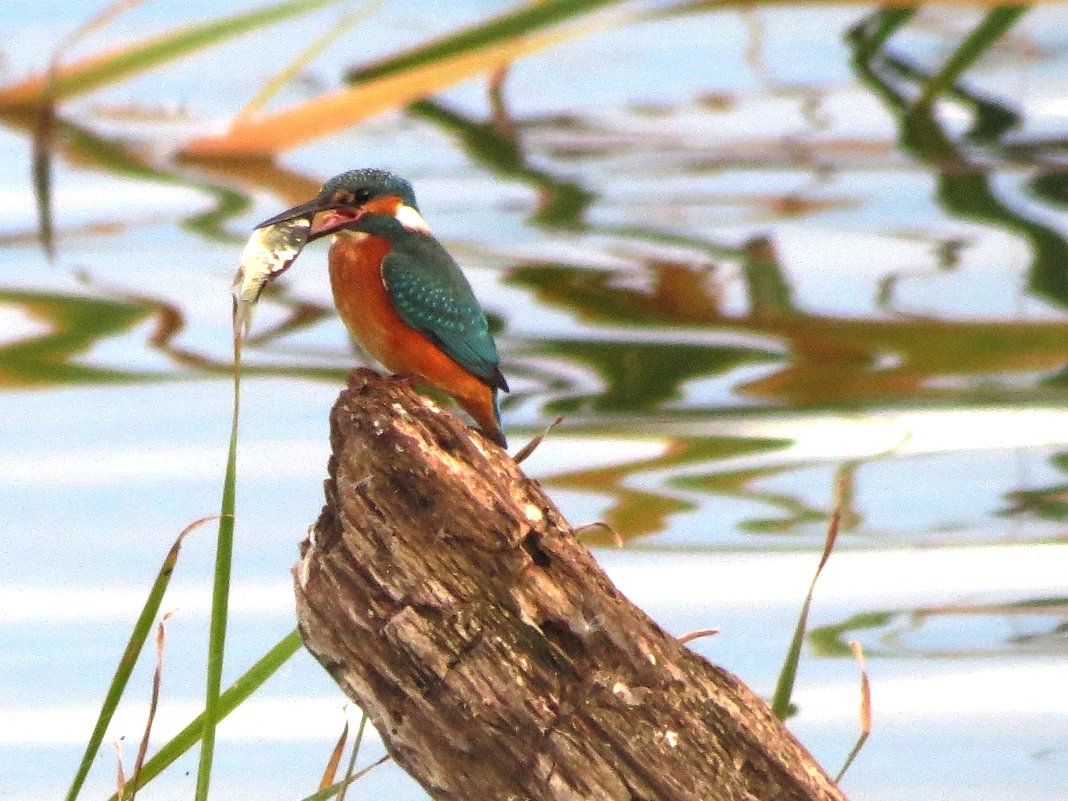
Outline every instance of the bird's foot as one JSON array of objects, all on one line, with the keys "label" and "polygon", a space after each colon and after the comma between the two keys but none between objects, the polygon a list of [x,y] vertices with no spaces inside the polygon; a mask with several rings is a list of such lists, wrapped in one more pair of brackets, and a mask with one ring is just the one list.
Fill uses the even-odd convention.
[{"label": "bird's foot", "polygon": [[406,372],[392,374],[392,378],[404,384],[408,389],[412,389],[416,384],[420,382],[420,377],[413,373]]}]

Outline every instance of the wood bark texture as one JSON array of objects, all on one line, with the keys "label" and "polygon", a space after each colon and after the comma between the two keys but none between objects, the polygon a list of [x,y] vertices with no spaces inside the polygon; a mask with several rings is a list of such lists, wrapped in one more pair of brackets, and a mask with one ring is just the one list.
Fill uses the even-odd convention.
[{"label": "wood bark texture", "polygon": [[814,759],[741,681],[687,649],[619,593],[536,482],[527,478],[505,452],[412,390],[407,382],[360,370],[353,373],[331,414],[331,455],[324,511],[303,545],[294,572],[299,623],[305,644],[348,696],[367,712],[393,757],[439,801],[748,801],[845,799]]}]

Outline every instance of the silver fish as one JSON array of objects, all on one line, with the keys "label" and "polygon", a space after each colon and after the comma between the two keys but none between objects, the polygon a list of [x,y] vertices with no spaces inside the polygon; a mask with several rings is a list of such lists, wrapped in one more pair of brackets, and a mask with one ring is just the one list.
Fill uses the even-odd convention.
[{"label": "silver fish", "polygon": [[235,337],[247,336],[251,323],[253,310],[265,286],[291,266],[306,243],[310,226],[310,218],[297,218],[254,230],[250,236],[243,250],[240,265],[232,285],[233,303],[233,324]]}]

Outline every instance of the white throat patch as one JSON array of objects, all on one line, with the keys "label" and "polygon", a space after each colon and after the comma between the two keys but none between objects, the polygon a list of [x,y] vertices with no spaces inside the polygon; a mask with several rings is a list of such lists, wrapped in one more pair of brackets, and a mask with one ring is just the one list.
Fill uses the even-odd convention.
[{"label": "white throat patch", "polygon": [[430,233],[429,227],[424,219],[417,210],[410,206],[401,204],[397,209],[395,213],[395,217],[406,229],[426,233]]}]

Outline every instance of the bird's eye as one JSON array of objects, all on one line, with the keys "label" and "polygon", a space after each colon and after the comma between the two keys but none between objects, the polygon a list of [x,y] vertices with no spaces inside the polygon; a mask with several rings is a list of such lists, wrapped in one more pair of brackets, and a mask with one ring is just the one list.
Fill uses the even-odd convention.
[{"label": "bird's eye", "polygon": [[336,189],[331,198],[332,203],[339,206],[358,207],[369,201],[373,197],[373,193],[367,189],[359,189],[352,191],[345,189]]}]

